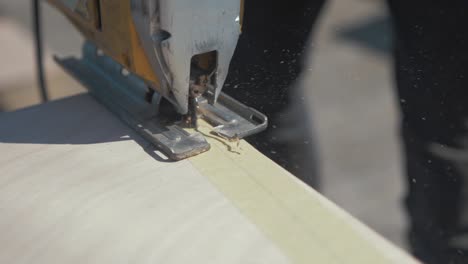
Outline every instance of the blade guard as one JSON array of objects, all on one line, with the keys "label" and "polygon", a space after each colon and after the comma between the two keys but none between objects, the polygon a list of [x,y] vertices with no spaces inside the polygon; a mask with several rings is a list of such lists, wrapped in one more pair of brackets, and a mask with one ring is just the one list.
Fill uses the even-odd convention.
[{"label": "blade guard", "polygon": [[181,114],[186,114],[188,110],[190,72],[191,68],[191,58],[196,55],[214,51],[218,52],[216,74],[212,92],[214,102],[220,96],[223,85],[227,76],[230,62],[235,50],[241,30],[240,18],[241,10],[241,0],[131,0],[131,13],[135,27],[142,45],[154,71],[161,79],[162,90],[168,90],[172,93],[167,97],[178,109]]}]

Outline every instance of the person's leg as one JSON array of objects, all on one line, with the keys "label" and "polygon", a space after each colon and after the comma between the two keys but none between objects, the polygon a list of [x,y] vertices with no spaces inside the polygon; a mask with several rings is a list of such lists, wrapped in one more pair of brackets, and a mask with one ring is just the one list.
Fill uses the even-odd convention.
[{"label": "person's leg", "polygon": [[468,114],[468,1],[448,0],[424,1],[388,0],[394,20],[396,40],[395,45],[396,79],[402,114],[402,133],[406,158],[406,166],[408,193],[405,201],[410,221],[408,238],[410,245],[415,255],[428,263],[468,263],[468,235],[465,236],[463,230],[468,222],[464,217],[468,201],[463,199],[463,192],[468,189],[468,173],[463,170],[463,165],[468,163],[468,159],[458,155],[468,148],[465,141],[468,136],[466,126]]},{"label": "person's leg", "polygon": [[[291,150],[292,144],[276,142],[273,131],[280,126],[278,120],[290,102],[288,97],[291,93],[291,88],[301,71],[302,56],[313,25],[325,0],[245,0],[245,11],[242,32],[237,48],[231,63],[228,78],[223,90],[240,101],[266,114],[269,118],[269,126],[267,131],[246,139],[263,153],[290,171],[295,172],[295,161],[298,159]],[[314,177],[307,177],[304,181],[313,185]]]}]

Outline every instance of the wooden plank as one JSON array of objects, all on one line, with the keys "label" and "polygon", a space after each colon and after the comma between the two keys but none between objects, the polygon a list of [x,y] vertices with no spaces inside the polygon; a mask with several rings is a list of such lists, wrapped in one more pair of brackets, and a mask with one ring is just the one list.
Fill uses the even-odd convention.
[{"label": "wooden plank", "polygon": [[14,112],[0,114],[0,234],[0,263],[7,263],[374,263],[415,263],[414,260],[262,155],[244,141],[234,144],[209,136],[212,148],[209,152],[181,162],[168,162],[155,155],[152,148],[87,95],[82,95]]}]

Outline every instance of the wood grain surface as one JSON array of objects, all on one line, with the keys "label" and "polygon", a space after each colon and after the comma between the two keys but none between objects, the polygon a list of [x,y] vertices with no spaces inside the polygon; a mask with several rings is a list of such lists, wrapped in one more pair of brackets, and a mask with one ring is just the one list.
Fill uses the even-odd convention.
[{"label": "wood grain surface", "polygon": [[152,148],[88,95],[81,95],[14,112],[0,114],[0,235],[0,263],[416,263],[411,258],[262,155],[244,141],[232,143],[207,135],[212,146],[209,152],[181,162],[169,162],[155,154]]}]

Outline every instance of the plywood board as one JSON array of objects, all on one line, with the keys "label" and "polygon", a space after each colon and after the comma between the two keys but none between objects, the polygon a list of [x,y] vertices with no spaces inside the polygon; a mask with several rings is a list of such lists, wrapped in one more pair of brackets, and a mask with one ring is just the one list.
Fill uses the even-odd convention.
[{"label": "plywood board", "polygon": [[212,147],[209,152],[181,162],[168,162],[155,155],[152,148],[88,95],[82,95],[14,112],[0,114],[0,231],[0,263],[7,263],[373,263],[416,263],[411,258],[265,157],[244,141],[235,144],[207,135]]}]

